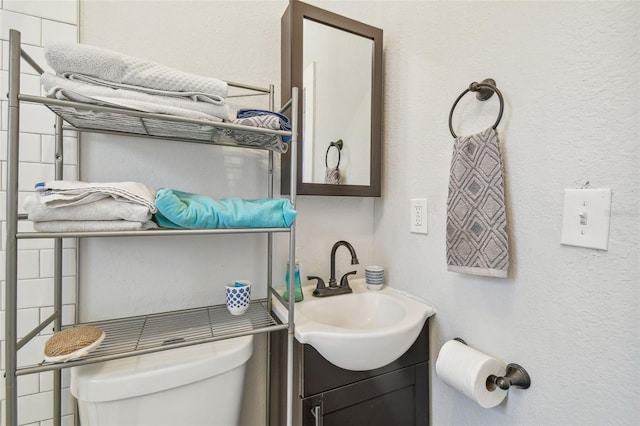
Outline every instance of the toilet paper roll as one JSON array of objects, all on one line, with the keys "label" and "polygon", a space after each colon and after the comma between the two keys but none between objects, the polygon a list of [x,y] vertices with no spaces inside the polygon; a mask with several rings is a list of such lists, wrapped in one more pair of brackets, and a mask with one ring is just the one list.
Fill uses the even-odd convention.
[{"label": "toilet paper roll", "polygon": [[448,385],[461,392],[484,408],[491,408],[501,403],[508,392],[493,385],[489,386],[491,390],[487,386],[487,379],[490,375],[505,376],[506,367],[504,363],[458,341],[452,340],[446,342],[440,350],[436,363],[436,371],[439,377]]}]

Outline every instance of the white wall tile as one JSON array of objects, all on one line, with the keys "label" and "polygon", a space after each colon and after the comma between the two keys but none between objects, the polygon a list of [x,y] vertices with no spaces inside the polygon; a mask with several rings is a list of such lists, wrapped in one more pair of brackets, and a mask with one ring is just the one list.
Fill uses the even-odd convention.
[{"label": "white wall tile", "polygon": [[41,156],[41,138],[39,134],[29,133],[24,133],[20,135],[19,152],[19,157],[20,161],[25,162],[40,162]]},{"label": "white wall tile", "polygon": [[63,326],[66,325],[75,324],[76,320],[75,305],[63,305],[62,312],[62,322]]},{"label": "white wall tile", "polygon": [[[0,257],[1,255],[0,262],[0,276],[3,280],[6,276],[6,252],[3,250],[4,251],[0,251]],[[1,337],[0,340],[2,340]]]},{"label": "white wall tile", "polygon": [[8,78],[8,71],[2,70],[0,72],[0,100],[8,100],[8,93],[9,89]]},{"label": "white wall tile", "polygon": [[[62,310],[62,325],[68,325],[74,323],[75,317],[75,306],[71,304],[63,305]],[[42,307],[40,310],[40,322],[42,322],[52,315],[54,312],[53,306],[46,307]],[[53,334],[53,325],[51,324],[40,333],[40,335],[49,335]]]},{"label": "white wall tile", "polygon": [[[40,307],[39,312],[40,322],[42,322],[49,318],[54,312],[54,308],[55,307],[51,306]],[[48,336],[52,335],[54,331],[53,328],[54,328],[53,323],[51,323],[41,331],[38,335],[48,335]]]},{"label": "white wall tile", "polygon": [[0,53],[2,54],[1,66],[0,67],[3,70],[8,71],[8,66],[9,60],[8,62],[9,52],[9,45],[8,41],[0,40],[0,45],[3,47],[0,49]]},{"label": "white wall tile", "polygon": [[21,40],[22,44],[40,45],[41,41],[41,19],[36,17],[24,15],[6,10],[0,10],[0,39],[9,40],[9,35],[10,29],[14,29],[20,31],[21,35]]},{"label": "white wall tile", "polygon": [[55,135],[55,116],[52,111],[42,105],[31,104],[25,103],[21,103],[20,110],[20,128],[21,132],[32,133],[48,134]]},{"label": "white wall tile", "polygon": [[9,10],[35,16],[71,24],[77,24],[77,0],[49,0],[45,1],[39,0],[3,0],[3,8]]},{"label": "white wall tile", "polygon": [[30,163],[24,163],[20,165],[19,174],[19,191],[33,192],[36,183],[54,179],[55,175],[55,172],[53,164]]},{"label": "white wall tile", "polygon": [[36,373],[32,375],[25,375],[19,376],[17,380],[18,386],[18,391],[19,395],[27,395],[31,394],[38,393],[40,388],[38,375]]},{"label": "white wall tile", "polygon": [[[37,96],[41,96],[41,89],[40,78],[36,75],[26,74],[22,73],[20,80],[20,93]],[[8,71],[4,70],[0,72],[0,100],[4,101],[8,100],[9,82],[9,75]]]},{"label": "white wall tile", "polygon": [[30,309],[21,309],[17,311],[17,337],[21,338],[28,334],[32,330],[39,325],[40,321],[40,313],[38,308],[32,308]]},{"label": "white wall tile", "polygon": [[79,178],[79,174],[78,167],[73,165],[65,165],[63,168],[63,179],[68,180],[78,180]]},{"label": "white wall tile", "polygon": [[42,20],[42,46],[46,46],[51,43],[64,42],[77,42],[78,38],[77,33],[77,26],[48,20]]},{"label": "white wall tile", "polygon": [[21,279],[18,283],[18,309],[53,305],[53,279]]},{"label": "white wall tile", "polygon": [[[63,136],[63,150],[64,160],[65,164],[70,165],[78,165],[78,154],[79,156],[78,145],[79,141],[77,136]],[[77,177],[77,168],[74,172]]]},{"label": "white wall tile", "polygon": [[[76,137],[67,137],[66,134],[63,140],[63,147],[64,165],[78,165],[78,152],[77,147],[78,141]],[[53,163],[55,160],[55,136],[51,135],[42,135],[42,154],[41,163]]]},{"label": "white wall tile", "polygon": [[21,423],[37,422],[38,421],[47,419],[52,417],[53,413],[52,408],[52,392],[45,392],[26,396],[18,397],[18,417]]},{"label": "white wall tile", "polygon": [[67,276],[63,277],[62,292],[62,300],[63,304],[74,304],[77,299],[77,276]]},{"label": "white wall tile", "polygon": [[8,130],[8,125],[7,127],[8,120],[7,109],[6,104],[7,106],[7,101],[0,101],[0,130]]},{"label": "white wall tile", "polygon": [[[22,45],[22,50],[26,52],[42,69],[48,72],[53,73],[53,71],[47,64],[44,54],[44,48],[38,46]],[[22,73],[34,75],[39,75],[39,72],[34,69],[22,58],[20,69]],[[8,62],[8,53],[5,55]],[[8,51],[8,44],[6,48]],[[8,68],[8,63],[6,65]]]},{"label": "white wall tile", "polygon": [[18,354],[17,365],[21,367],[38,364],[42,361],[43,357],[43,349],[46,343],[50,336],[36,336],[21,348]]},{"label": "white wall tile", "polygon": [[[48,372],[39,373],[40,389],[42,392],[49,391],[53,391],[53,372],[50,371]],[[70,384],[70,369],[62,369],[62,375],[61,379],[62,383],[62,388],[69,388]]]},{"label": "white wall tile", "polygon": [[20,81],[20,93],[25,94],[36,96],[41,96],[41,89],[40,78],[38,75],[34,75],[26,74],[22,73]]},{"label": "white wall tile", "polygon": [[51,371],[47,372],[39,373],[40,387],[41,392],[50,391],[54,390],[53,389],[53,373],[54,372]]},{"label": "white wall tile", "polygon": [[37,250],[18,250],[18,277],[25,279],[39,278],[40,268],[40,252]]},{"label": "white wall tile", "polygon": [[[53,277],[54,271],[54,250],[42,250],[40,259],[40,277],[42,278]],[[75,275],[76,269],[75,254],[75,250],[71,249],[65,250],[63,248],[63,257],[62,270],[63,276]]]},{"label": "white wall tile", "polygon": [[0,131],[0,161],[6,161],[7,147],[7,141],[8,135],[7,131]]}]

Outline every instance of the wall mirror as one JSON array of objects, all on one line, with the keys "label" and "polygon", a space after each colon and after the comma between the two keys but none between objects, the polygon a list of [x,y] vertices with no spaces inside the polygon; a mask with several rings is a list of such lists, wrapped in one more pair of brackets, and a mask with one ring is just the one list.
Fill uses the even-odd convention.
[{"label": "wall mirror", "polygon": [[[291,87],[300,88],[297,164],[297,194],[304,195],[380,196],[381,178],[382,69],[383,31],[377,28],[296,0],[291,0],[281,20],[281,49],[282,97],[284,103],[289,99]],[[281,193],[290,194],[290,152],[282,157]]]}]

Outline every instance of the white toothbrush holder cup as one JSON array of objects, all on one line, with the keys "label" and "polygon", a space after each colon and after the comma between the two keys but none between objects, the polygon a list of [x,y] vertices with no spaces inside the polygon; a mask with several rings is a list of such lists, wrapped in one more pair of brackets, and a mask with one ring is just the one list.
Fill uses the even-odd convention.
[{"label": "white toothbrush holder cup", "polygon": [[227,308],[232,315],[240,315],[246,312],[250,304],[251,288],[251,282],[244,280],[236,280],[234,283],[226,285],[226,304]]}]

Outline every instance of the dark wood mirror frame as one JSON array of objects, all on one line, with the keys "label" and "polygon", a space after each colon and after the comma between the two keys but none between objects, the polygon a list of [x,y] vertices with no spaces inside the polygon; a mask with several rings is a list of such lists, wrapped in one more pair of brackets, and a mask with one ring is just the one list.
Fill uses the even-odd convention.
[{"label": "dark wood mirror frame", "polygon": [[[292,87],[302,88],[303,36],[303,19],[308,19],[373,40],[372,58],[371,141],[370,176],[369,185],[339,185],[312,183],[302,182],[302,156],[303,150],[300,145],[297,150],[297,195],[355,196],[372,197],[381,197],[382,131],[382,66],[383,34],[382,30],[337,14],[295,0],[291,0],[281,20],[281,91],[283,104],[289,100]],[[281,194],[290,194],[290,181],[291,165],[290,152],[281,156]],[[299,120],[298,133],[298,140],[302,142],[302,120]],[[302,117],[302,102],[299,102],[298,117]]]}]

